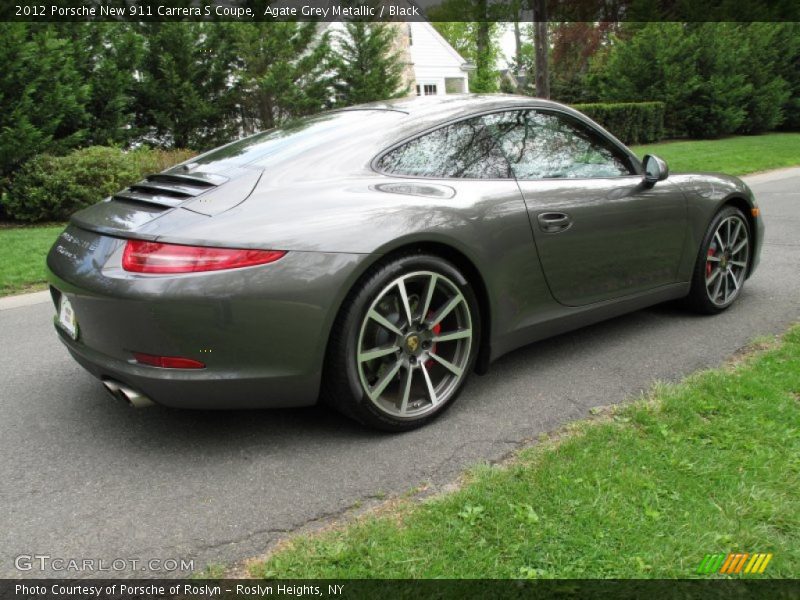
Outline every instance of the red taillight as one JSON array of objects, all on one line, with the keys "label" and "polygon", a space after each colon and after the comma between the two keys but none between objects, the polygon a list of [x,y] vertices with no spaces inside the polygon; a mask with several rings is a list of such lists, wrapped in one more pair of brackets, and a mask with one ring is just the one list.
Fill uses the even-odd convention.
[{"label": "red taillight", "polygon": [[265,264],[273,262],[283,257],[286,251],[240,249],[192,246],[151,242],[139,240],[128,240],[123,254],[122,265],[126,271],[141,273],[166,274],[187,273],[231,269]]},{"label": "red taillight", "polygon": [[180,357],[171,357],[154,355],[143,353],[133,352],[133,356],[138,363],[161,368],[184,369],[201,369],[205,368],[205,364],[201,362],[192,359]]}]

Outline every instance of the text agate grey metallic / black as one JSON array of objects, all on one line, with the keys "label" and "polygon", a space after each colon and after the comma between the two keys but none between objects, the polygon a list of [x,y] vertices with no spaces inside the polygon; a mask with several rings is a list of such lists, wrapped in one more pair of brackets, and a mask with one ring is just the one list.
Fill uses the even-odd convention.
[{"label": "text agate grey metallic / black", "polygon": [[[334,402],[364,422],[363,414],[346,406],[363,402],[390,421],[436,412],[438,389],[454,397],[467,373],[524,344],[646,306],[686,296],[707,313],[728,307],[757,263],[764,232],[751,191],[738,178],[717,174],[670,174],[655,156],[646,166],[604,129],[570,108],[534,98],[496,95],[413,99],[361,106],[310,117],[228,145],[170,169],[74,215],[48,256],[49,279],[56,307],[62,295],[70,301],[80,331],[76,339],[57,328],[70,353],[92,374],[166,406],[196,408],[304,406],[318,401],[323,375],[353,367],[351,397]],[[174,275],[131,272],[122,267],[123,252],[128,238],[183,245],[287,251],[281,259],[258,266]],[[425,342],[430,355],[444,327],[461,328],[465,337],[445,362],[440,389],[432,373],[440,364],[416,345]],[[372,329],[390,357],[368,374],[358,361],[366,360],[359,336]],[[206,366],[201,369],[159,368],[136,361],[133,352],[192,358]],[[434,324],[436,307],[422,307],[429,284],[432,303],[454,303],[448,318]],[[373,308],[392,323],[367,325]],[[414,255],[443,259],[443,268],[432,262],[413,263]],[[381,397],[385,389],[396,389],[397,401]],[[416,385],[429,400],[414,401]],[[402,308],[389,317],[389,303]]]}]

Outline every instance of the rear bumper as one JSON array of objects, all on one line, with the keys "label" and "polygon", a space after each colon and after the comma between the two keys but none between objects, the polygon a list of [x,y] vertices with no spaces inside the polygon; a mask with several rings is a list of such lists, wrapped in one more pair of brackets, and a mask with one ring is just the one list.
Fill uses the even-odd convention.
[{"label": "rear bumper", "polygon": [[60,328],[56,327],[59,337],[75,360],[91,374],[101,380],[109,379],[126,385],[160,405],[176,408],[201,409],[235,409],[297,407],[314,404],[317,399],[321,372],[306,376],[259,373],[250,376],[234,373],[225,374],[215,370],[191,370],[159,369],[111,358],[71,340]]},{"label": "rear bumper", "polygon": [[[48,258],[48,278],[56,296],[65,294],[74,308],[80,333],[76,341],[56,326],[60,338],[76,361],[95,377],[119,381],[162,405],[179,408],[224,409],[309,406],[317,401],[327,340],[338,308],[360,271],[359,266],[368,255],[303,252],[291,252],[275,263],[256,267],[176,276],[140,276],[120,269],[121,240],[103,237],[86,257],[52,250]],[[133,358],[133,352],[190,358],[206,364],[204,369],[166,369],[138,364]]]}]

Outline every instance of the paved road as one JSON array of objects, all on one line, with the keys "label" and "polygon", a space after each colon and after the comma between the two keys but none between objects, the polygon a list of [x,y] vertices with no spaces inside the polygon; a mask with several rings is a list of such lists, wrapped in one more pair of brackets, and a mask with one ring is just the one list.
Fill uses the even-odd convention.
[{"label": "paved road", "polygon": [[523,440],[588,414],[590,407],[622,401],[659,379],[674,380],[694,370],[718,364],[757,335],[781,332],[800,316],[800,172],[767,182],[763,176],[752,180],[767,224],[768,238],[759,272],[749,281],[736,307],[714,318],[697,317],[663,305],[521,349],[497,362],[487,376],[473,379],[468,390],[444,417],[421,431],[392,436],[370,432],[323,408],[268,412],[209,413],[170,411],[159,407],[136,412],[112,401],[98,384],[71,360],[51,329],[52,307],[47,303],[0,310],[0,374],[0,507],[0,577],[34,575],[16,571],[12,560],[19,554],[45,554],[54,557],[111,559],[118,558],[192,558],[198,568],[210,563],[230,563],[259,553],[281,533],[348,508],[357,500],[403,492],[424,481],[442,485],[473,462],[501,457]]}]

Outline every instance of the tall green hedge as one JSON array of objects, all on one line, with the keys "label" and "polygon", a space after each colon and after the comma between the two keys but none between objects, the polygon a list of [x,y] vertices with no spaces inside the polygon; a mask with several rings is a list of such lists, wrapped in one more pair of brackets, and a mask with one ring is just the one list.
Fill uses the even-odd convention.
[{"label": "tall green hedge", "polygon": [[601,125],[626,144],[636,144],[656,142],[664,138],[664,122],[665,104],[661,102],[633,102],[629,103],[603,103],[581,104],[574,105],[575,109],[582,112]]},{"label": "tall green hedge", "polygon": [[8,193],[3,196],[2,203],[6,214],[13,219],[25,222],[50,221],[62,221],[78,210],[95,203],[139,180],[146,175],[163,170],[192,156],[192,152],[184,150],[165,151],[143,148],[128,152],[113,147],[95,146],[74,151],[64,156],[38,155],[24,164],[14,178]]},{"label": "tall green hedge", "polygon": [[628,21],[620,25],[607,48],[596,53],[586,79],[586,94],[589,98],[610,102],[644,101],[658,99],[666,104],[665,127],[667,137],[715,138],[736,133],[757,133],[800,122],[798,110],[800,95],[800,23],[737,22],[659,22],[639,23]]}]

